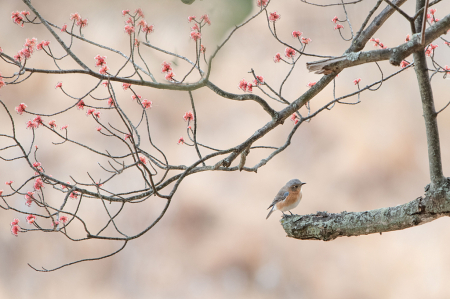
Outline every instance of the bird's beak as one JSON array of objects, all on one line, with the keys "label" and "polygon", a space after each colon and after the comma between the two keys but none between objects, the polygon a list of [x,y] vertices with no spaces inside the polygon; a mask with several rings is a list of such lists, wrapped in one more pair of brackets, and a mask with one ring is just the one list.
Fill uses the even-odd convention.
[{"label": "bird's beak", "polygon": [[307,183],[305,183],[300,184],[303,185]]}]

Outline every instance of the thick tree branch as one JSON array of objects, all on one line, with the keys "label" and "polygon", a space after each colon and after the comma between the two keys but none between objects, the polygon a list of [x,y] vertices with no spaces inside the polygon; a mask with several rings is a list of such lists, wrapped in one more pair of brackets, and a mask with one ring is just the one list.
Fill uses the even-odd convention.
[{"label": "thick tree branch", "polygon": [[322,73],[329,74],[334,72],[338,72],[346,68],[366,63],[378,61],[389,60],[391,64],[398,66],[404,59],[413,53],[422,49],[427,45],[447,32],[450,28],[450,15],[447,15],[441,20],[426,30],[425,39],[425,44],[420,44],[420,34],[415,34],[410,41],[400,45],[398,47],[364,52],[357,52],[347,53],[343,56],[339,57],[307,63],[307,67],[309,71],[314,71],[317,73]]},{"label": "thick tree branch", "polygon": [[[422,51],[413,53],[414,60],[416,65],[415,70],[419,87],[426,130],[429,164],[431,184],[432,189],[439,186],[443,183],[444,179],[442,167],[440,147],[438,127],[437,122],[437,114],[435,108],[431,84],[428,74],[428,68],[425,53]],[[424,20],[423,16],[419,17],[415,22],[416,29],[420,28]],[[423,6],[425,0],[417,0],[417,9]],[[450,15],[446,17],[450,20]]]}]

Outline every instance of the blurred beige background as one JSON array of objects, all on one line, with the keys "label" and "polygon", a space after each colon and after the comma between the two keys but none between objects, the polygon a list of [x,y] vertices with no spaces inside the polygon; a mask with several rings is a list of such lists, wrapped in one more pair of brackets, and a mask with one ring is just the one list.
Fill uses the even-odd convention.
[{"label": "blurred beige background", "polygon": [[[357,106],[339,105],[299,127],[290,147],[256,173],[233,173],[211,172],[193,175],[183,181],[165,217],[150,232],[130,243],[121,253],[104,260],[78,264],[50,273],[37,273],[27,266],[52,268],[77,259],[95,257],[117,250],[122,245],[114,242],[70,242],[60,234],[28,233],[15,238],[9,233],[9,223],[17,216],[25,226],[24,216],[11,211],[1,211],[0,240],[0,298],[348,298],[448,298],[450,236],[448,232],[449,219],[443,218],[425,225],[403,231],[349,238],[340,238],[332,242],[302,241],[286,238],[276,212],[266,221],[266,209],[281,186],[291,178],[305,180],[302,203],[292,212],[299,214],[366,210],[405,203],[423,194],[423,188],[429,181],[425,131],[414,71],[411,69],[387,82],[376,92],[364,92]],[[232,27],[257,10],[253,2],[241,1],[198,0],[189,6],[175,0],[133,1],[86,1],[46,0],[33,2],[42,15],[55,24],[69,23],[69,13],[78,12],[90,22],[84,31],[85,37],[127,52],[127,36],[124,32],[121,10],[142,7],[148,23],[155,25],[155,32],[149,37],[155,45],[192,58],[195,46],[189,38],[187,16],[209,14],[212,25],[204,28],[204,42],[209,54]],[[264,17],[259,17],[236,33],[215,59],[211,81],[225,90],[238,93],[237,85],[242,78],[251,79],[250,68],[275,87],[279,86],[289,67],[273,63],[272,57],[285,49],[271,38]],[[226,148],[241,142],[270,119],[255,102],[239,103],[220,98],[208,89],[193,91],[197,107],[199,141],[215,147]],[[277,11],[283,16],[277,24],[277,31],[282,39],[294,42],[289,33],[298,29],[313,40],[306,51],[324,55],[340,55],[349,46],[339,36],[330,20],[336,15],[343,20],[343,11],[337,7],[321,8],[306,5],[297,0],[273,1],[268,11]],[[95,81],[77,76],[34,75],[23,84],[1,88],[0,97],[13,113],[21,140],[28,145],[32,135],[24,128],[29,116],[15,114],[14,107],[25,101],[30,111],[46,113],[67,107],[72,101],[53,88],[59,80],[68,92],[76,96],[84,94]],[[172,164],[191,163],[197,158],[193,148],[176,145],[178,138],[186,135],[183,113],[191,109],[187,93],[137,88],[138,92],[155,104],[150,112],[152,136],[156,144],[167,153]],[[69,181],[69,174],[86,182],[88,170],[96,179],[106,177],[96,164],[107,162],[69,145],[53,146],[49,143],[59,139],[38,129],[39,159],[50,173]],[[2,0],[0,4],[0,45],[7,54],[15,54],[29,37],[51,40],[54,52],[61,55],[49,33],[40,27],[27,25],[23,29],[11,23],[10,12],[26,9],[21,2]],[[69,124],[71,136],[100,150],[109,149],[119,152],[118,145],[98,136],[95,123],[76,109],[63,117],[54,117],[59,125]],[[127,207],[118,224],[130,235],[140,231],[157,216],[164,202],[154,197],[144,203]],[[381,78],[375,64],[344,70],[337,79],[337,96],[357,90],[352,81],[360,76],[362,87]],[[282,91],[291,101],[307,90],[306,84],[321,77],[305,71],[304,63],[315,58],[303,58]],[[376,35],[388,48],[401,43],[409,32],[409,25],[396,14]],[[93,68],[95,54],[106,55],[109,66],[115,71],[123,61],[109,52],[75,42],[74,51]],[[175,73],[180,76],[189,68],[183,62],[142,47],[146,59],[157,79],[163,81],[159,68],[163,60],[176,62]],[[450,109],[439,115],[444,174],[448,174],[450,161]],[[22,162],[10,163],[0,162],[0,182],[12,180],[18,183],[33,174]],[[93,227],[100,228],[107,216],[98,201],[83,205],[82,213]],[[355,32],[376,1],[347,6]],[[281,146],[293,124],[288,120],[284,125],[265,137],[259,144]],[[448,81],[435,77],[433,82],[437,109],[448,103]],[[131,172],[113,183],[112,190],[131,190],[142,187]],[[136,119],[138,110],[129,93],[118,91],[122,106]],[[313,110],[332,100],[331,86],[310,103]],[[42,53],[35,53],[29,63],[37,68],[46,66],[52,62]],[[448,64],[448,50],[440,40],[436,55],[442,65]],[[254,150],[248,158],[249,165],[254,165],[269,152]],[[450,11],[450,5],[444,1],[437,6],[437,16],[442,17]],[[0,114],[1,133],[11,132],[3,110]],[[24,199],[19,196],[8,200],[25,210]],[[381,63],[385,76],[398,69]],[[0,62],[0,72],[7,76],[13,70]],[[60,203],[61,198],[46,190],[52,203]],[[411,15],[415,4],[410,0],[403,8]],[[105,112],[102,121],[117,121]],[[344,36],[350,36],[348,24],[344,24]],[[69,61],[61,64],[67,68],[76,66]],[[271,103],[278,110],[284,106]],[[96,95],[105,96],[101,88]]]}]

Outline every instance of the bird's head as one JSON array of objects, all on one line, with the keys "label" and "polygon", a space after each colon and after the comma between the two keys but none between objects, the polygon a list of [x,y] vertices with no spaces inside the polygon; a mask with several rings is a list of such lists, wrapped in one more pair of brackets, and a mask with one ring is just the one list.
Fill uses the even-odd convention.
[{"label": "bird's head", "polygon": [[301,181],[297,179],[291,179],[287,184],[288,189],[293,192],[301,190],[301,186],[307,183],[301,182]]}]

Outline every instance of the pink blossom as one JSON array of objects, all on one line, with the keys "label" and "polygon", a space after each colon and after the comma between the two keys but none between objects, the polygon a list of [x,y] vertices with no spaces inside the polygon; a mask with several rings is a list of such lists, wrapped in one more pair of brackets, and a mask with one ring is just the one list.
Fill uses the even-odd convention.
[{"label": "pink blossom", "polygon": [[146,21],[142,19],[142,21],[141,19],[138,23],[139,26],[143,27],[147,25],[147,22]]},{"label": "pink blossom", "polygon": [[81,20],[81,16],[77,13],[74,13],[70,15],[70,20],[74,20],[77,21]]},{"label": "pink blossom", "polygon": [[61,127],[61,130],[66,130],[68,127],[68,125],[65,125]]},{"label": "pink blossom", "polygon": [[274,22],[280,19],[281,16],[275,11],[276,12],[270,13],[269,14],[269,20],[273,22]]},{"label": "pink blossom", "polygon": [[109,81],[103,81],[101,84],[105,87],[107,87],[109,83],[107,82]]},{"label": "pink blossom", "polygon": [[102,112],[98,111],[95,111],[93,114],[95,118],[100,118],[100,113]]},{"label": "pink blossom", "polygon": [[195,31],[200,31],[200,29],[197,23],[192,27],[191,26],[191,30],[193,31],[197,30]]},{"label": "pink blossom", "polygon": [[25,194],[26,203],[24,203],[28,206],[32,206],[31,205],[34,199],[34,192],[28,191],[27,194]]},{"label": "pink blossom", "polygon": [[299,31],[293,31],[292,33],[292,37],[295,38],[299,38],[303,33]]},{"label": "pink blossom", "polygon": [[205,53],[206,49],[207,48],[203,45],[201,45],[200,51],[201,53]]},{"label": "pink blossom", "polygon": [[256,78],[253,82],[256,86],[260,84],[264,84],[264,78],[261,76],[256,76],[257,80]]},{"label": "pink blossom", "polygon": [[437,10],[432,8],[430,8],[429,11],[430,14],[433,15],[434,15]]},{"label": "pink blossom", "polygon": [[37,178],[35,181],[34,185],[34,189],[36,190],[40,190],[43,186],[44,185],[42,180],[41,178]]},{"label": "pink blossom", "polygon": [[78,109],[80,109],[84,110],[85,104],[83,100],[81,98],[77,104],[76,104]]},{"label": "pink blossom", "polygon": [[30,15],[30,12],[26,11],[21,11],[21,13],[23,16],[27,16]]},{"label": "pink blossom", "polygon": [[10,224],[11,226],[18,225],[19,221],[19,219],[15,218]]},{"label": "pink blossom", "polygon": [[247,91],[248,82],[244,79],[243,79],[239,82],[238,89],[244,90],[242,91]]},{"label": "pink blossom", "polygon": [[94,108],[89,108],[86,113],[87,116],[93,115],[93,113],[94,113],[96,109]]},{"label": "pink blossom", "polygon": [[68,217],[64,215],[63,215],[61,216],[60,216],[59,220],[65,224],[68,220]]},{"label": "pink blossom", "polygon": [[42,116],[37,116],[32,120],[37,123],[38,127],[40,125],[43,125],[43,121],[41,117]]},{"label": "pink blossom", "polygon": [[445,65],[444,71],[445,69],[446,73],[449,73],[450,71],[450,67],[447,65]]},{"label": "pink blossom", "polygon": [[12,186],[10,185],[14,182],[12,181],[8,181],[4,183],[7,184],[5,185]]},{"label": "pink blossom", "polygon": [[133,24],[133,20],[131,17],[127,19],[125,23],[128,24]]},{"label": "pink blossom", "polygon": [[408,34],[405,39],[406,42],[410,41],[410,35]]},{"label": "pink blossom", "polygon": [[295,56],[296,52],[295,50],[289,47],[288,46],[285,50],[285,56],[289,58],[293,58]]},{"label": "pink blossom", "polygon": [[146,109],[151,108],[152,104],[152,101],[150,101],[146,99],[145,98],[142,102],[142,106]]},{"label": "pink blossom", "polygon": [[131,33],[135,32],[135,28],[134,27],[130,25],[126,25],[124,29],[124,30],[127,34],[131,35]]},{"label": "pink blossom", "polygon": [[128,90],[126,89],[130,88],[131,84],[127,83],[123,83],[122,86],[124,90]]},{"label": "pink blossom", "polygon": [[17,237],[18,235],[19,230],[20,232],[20,227],[17,225],[15,225],[11,227],[11,233]]},{"label": "pink blossom", "polygon": [[36,218],[37,217],[31,214],[29,214],[26,218],[26,219],[29,224],[33,224],[35,222]]},{"label": "pink blossom", "polygon": [[438,47],[438,45],[435,45],[431,44],[426,48],[425,52],[426,56],[430,56],[434,53],[434,49]]},{"label": "pink blossom", "polygon": [[129,137],[131,140],[131,135],[129,134],[125,134],[124,136],[124,140],[127,140]]},{"label": "pink blossom", "polygon": [[194,16],[188,16],[188,22],[190,22],[194,20],[195,20],[196,17]]},{"label": "pink blossom", "polygon": [[281,58],[281,54],[279,53],[277,53],[274,57],[273,59],[275,63],[276,63],[280,62]]},{"label": "pink blossom", "polygon": [[143,96],[137,95],[138,96],[136,97],[136,95],[133,95],[131,96],[132,100],[137,100],[135,99],[138,98],[139,100],[143,98],[141,97]]},{"label": "pink blossom", "polygon": [[62,82],[58,82],[55,87],[55,90],[57,88],[61,88],[62,86]]},{"label": "pink blossom", "polygon": [[56,121],[54,120],[50,120],[52,121],[49,121],[48,125],[52,128],[56,127]]},{"label": "pink blossom", "polygon": [[352,82],[356,85],[360,83],[359,82],[361,81],[361,78],[357,78],[359,79],[356,79]]},{"label": "pink blossom", "polygon": [[65,32],[67,29],[67,24],[64,24],[61,29],[61,32]]},{"label": "pink blossom", "polygon": [[130,10],[122,10],[122,15],[125,16],[127,14],[129,14]]},{"label": "pink blossom", "polygon": [[0,190],[0,196],[2,196],[3,190]]},{"label": "pink blossom", "polygon": [[111,98],[108,99],[108,104],[110,107],[114,107],[114,100]]},{"label": "pink blossom", "polygon": [[39,162],[34,162],[33,165],[33,167],[37,168],[41,166],[41,163]]},{"label": "pink blossom", "polygon": [[257,0],[257,6],[260,7],[265,7],[267,4],[268,0]]},{"label": "pink blossom", "polygon": [[77,199],[78,198],[79,192],[75,191],[71,192],[71,193],[69,197],[71,197],[73,199]]},{"label": "pink blossom", "polygon": [[197,31],[191,31],[190,35],[193,40],[196,41],[201,38],[201,33]]},{"label": "pink blossom", "polygon": [[194,120],[194,116],[192,111],[188,111],[188,113],[187,111],[183,117],[184,120],[190,122],[188,121],[192,121]]},{"label": "pink blossom", "polygon": [[375,47],[381,47],[379,48],[384,49],[386,48],[383,43],[382,44],[378,38],[372,38],[369,40],[375,43],[374,46]]},{"label": "pink blossom", "polygon": [[307,44],[308,44],[313,41],[309,38],[302,37],[302,39],[301,37],[302,43]]},{"label": "pink blossom", "polygon": [[55,227],[59,225],[60,222],[58,221],[54,221],[54,223],[53,221],[51,225]]},{"label": "pink blossom", "polygon": [[165,73],[166,71],[166,73],[172,71],[172,69],[171,64],[164,61],[162,64],[162,67],[161,72]]},{"label": "pink blossom", "polygon": [[97,67],[106,65],[106,56],[102,56],[98,55],[93,58],[97,60],[96,62],[96,65]]},{"label": "pink blossom", "polygon": [[310,82],[306,85],[310,88],[313,87],[317,82]]},{"label": "pink blossom", "polygon": [[0,87],[1,89],[4,85],[5,87],[5,84],[2,77],[0,75]]},{"label": "pink blossom", "polygon": [[13,19],[13,22],[17,24],[22,26],[23,28],[24,24],[24,19],[20,14],[20,12],[16,11],[17,12],[12,12],[11,18]]},{"label": "pink blossom", "polygon": [[26,128],[28,129],[30,129],[28,128],[33,129],[38,127],[38,123],[35,122],[31,120],[30,119],[27,123]]},{"label": "pink blossom", "polygon": [[146,25],[141,29],[144,33],[148,34],[153,32],[154,30],[154,25]]},{"label": "pink blossom", "polygon": [[109,67],[106,65],[104,65],[104,66],[100,68],[99,73],[103,75],[106,75],[108,70],[109,70]]},{"label": "pink blossom", "polygon": [[337,23],[338,19],[338,18],[336,15],[331,21],[335,23]]},{"label": "pink blossom", "polygon": [[250,83],[248,83],[247,86],[247,92],[251,93],[252,91],[253,85]]},{"label": "pink blossom", "polygon": [[169,81],[175,81],[175,79],[173,78],[175,74],[173,72],[169,72],[165,75],[165,79]]},{"label": "pink blossom", "polygon": [[135,10],[135,13],[141,17],[142,18],[144,18],[145,17],[141,9],[139,8]]},{"label": "pink blossom", "polygon": [[27,106],[26,104],[22,103],[20,105],[15,108],[15,109],[17,112],[17,114],[18,112],[21,116],[22,114],[25,110]]},{"label": "pink blossom", "polygon": [[42,50],[44,46],[49,46],[50,42],[51,41],[46,41],[44,40],[37,44],[36,49],[38,50]]},{"label": "pink blossom", "polygon": [[334,28],[335,30],[339,29],[343,29],[344,27],[344,26],[340,24],[336,24],[336,26]]},{"label": "pink blossom", "polygon": [[96,129],[99,133],[101,131],[102,127],[97,127]]},{"label": "pink blossom", "polygon": [[138,47],[140,46],[140,42],[136,37],[135,40],[134,45]]},{"label": "pink blossom", "polygon": [[185,142],[183,137],[180,137],[177,144],[179,145],[180,144],[184,144],[184,142]]},{"label": "pink blossom", "polygon": [[201,16],[201,20],[203,20],[206,24],[211,25],[211,23],[208,15],[206,14]]},{"label": "pink blossom", "polygon": [[297,124],[299,122],[299,118],[297,114],[295,113],[293,113],[290,118],[290,120],[294,122],[294,124]]},{"label": "pink blossom", "polygon": [[146,164],[147,162],[146,158],[144,156],[140,156],[139,158],[141,162],[141,163]]},{"label": "pink blossom", "polygon": [[76,25],[81,27],[82,28],[87,26],[88,24],[88,19],[84,19],[84,20],[81,19],[77,21],[76,24]]}]

